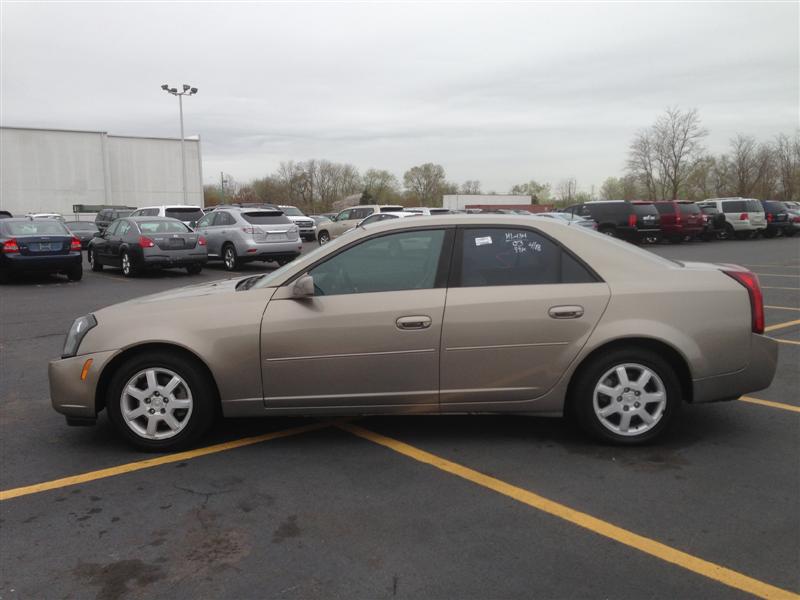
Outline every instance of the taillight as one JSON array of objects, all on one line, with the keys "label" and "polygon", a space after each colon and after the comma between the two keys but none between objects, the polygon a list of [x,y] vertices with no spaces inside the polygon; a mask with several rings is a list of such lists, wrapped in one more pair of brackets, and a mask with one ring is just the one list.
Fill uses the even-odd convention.
[{"label": "taillight", "polygon": [[774,216],[772,213],[768,213],[767,216],[767,220],[768,222],[772,222],[774,218]]},{"label": "taillight", "polygon": [[636,227],[637,221],[637,215],[635,214],[630,214],[628,218],[628,225],[631,227]]},{"label": "taillight", "polygon": [[254,235],[256,231],[256,228],[252,227],[245,227],[241,230],[245,233]]},{"label": "taillight", "polygon": [[792,221],[795,223],[800,223],[800,216],[797,216],[792,219]]},{"label": "taillight", "polygon": [[7,254],[19,253],[19,247],[15,239],[9,239],[3,243],[2,248],[2,253]]},{"label": "taillight", "polygon": [[74,237],[71,239],[70,246],[70,251],[81,251],[81,242],[78,238]]},{"label": "taillight", "polygon": [[729,276],[737,281],[747,289],[749,295],[751,308],[751,328],[754,333],[763,334],[765,325],[764,315],[763,296],[757,275],[752,272],[744,270],[723,270],[722,272]]},{"label": "taillight", "polygon": [[198,240],[197,242],[199,246],[204,246],[207,244],[206,240],[203,236],[199,236]]},{"label": "taillight", "polygon": [[749,218],[748,213],[741,213],[739,217],[740,222],[741,221],[745,221],[750,219]]},{"label": "taillight", "polygon": [[139,245],[143,248],[151,248],[155,246],[155,244],[151,238],[144,236],[140,236],[138,240]]}]

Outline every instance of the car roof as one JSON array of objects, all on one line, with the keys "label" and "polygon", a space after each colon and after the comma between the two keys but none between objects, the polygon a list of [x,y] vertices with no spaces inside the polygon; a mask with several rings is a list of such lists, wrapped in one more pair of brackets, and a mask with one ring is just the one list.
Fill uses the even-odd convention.
[{"label": "car roof", "polygon": [[151,216],[130,216],[121,218],[120,220],[127,220],[135,222],[154,221],[163,221],[168,222],[177,221],[183,223],[179,220],[171,217]]},{"label": "car roof", "polygon": [[[203,209],[198,205],[176,204],[170,205],[158,205],[142,206],[134,210],[150,209],[155,208],[162,209],[182,208],[199,209]],[[121,210],[126,210],[124,209],[118,209]]]}]

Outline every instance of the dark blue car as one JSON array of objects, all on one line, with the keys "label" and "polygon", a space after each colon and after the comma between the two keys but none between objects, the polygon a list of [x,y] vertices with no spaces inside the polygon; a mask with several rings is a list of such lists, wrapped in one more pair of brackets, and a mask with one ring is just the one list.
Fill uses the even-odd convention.
[{"label": "dark blue car", "polygon": [[9,218],[0,220],[0,282],[6,282],[11,274],[21,272],[62,273],[75,282],[82,278],[82,257],[80,240],[71,234],[64,224],[54,219]]}]

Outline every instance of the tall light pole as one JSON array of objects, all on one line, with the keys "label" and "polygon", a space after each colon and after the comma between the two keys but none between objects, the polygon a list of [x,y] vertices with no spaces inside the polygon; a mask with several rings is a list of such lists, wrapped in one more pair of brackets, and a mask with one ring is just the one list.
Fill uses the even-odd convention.
[{"label": "tall light pole", "polygon": [[178,97],[179,101],[180,127],[181,145],[182,173],[182,181],[183,203],[188,205],[188,196],[186,180],[186,163],[185,150],[184,127],[183,121],[182,98],[184,95],[189,96],[196,94],[198,89],[186,84],[182,84],[183,92],[178,92],[177,88],[172,88],[167,84],[162,84],[161,89],[173,95]]}]

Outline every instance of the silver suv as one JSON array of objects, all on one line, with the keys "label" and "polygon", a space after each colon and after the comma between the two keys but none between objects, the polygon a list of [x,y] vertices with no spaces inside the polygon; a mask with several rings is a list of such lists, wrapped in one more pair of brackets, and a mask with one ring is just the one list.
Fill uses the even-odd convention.
[{"label": "silver suv", "polygon": [[201,218],[196,225],[196,230],[206,238],[209,260],[222,260],[226,270],[233,271],[243,263],[253,261],[274,261],[281,265],[288,263],[301,254],[302,246],[297,226],[279,210],[251,208],[227,207],[212,211]]}]

